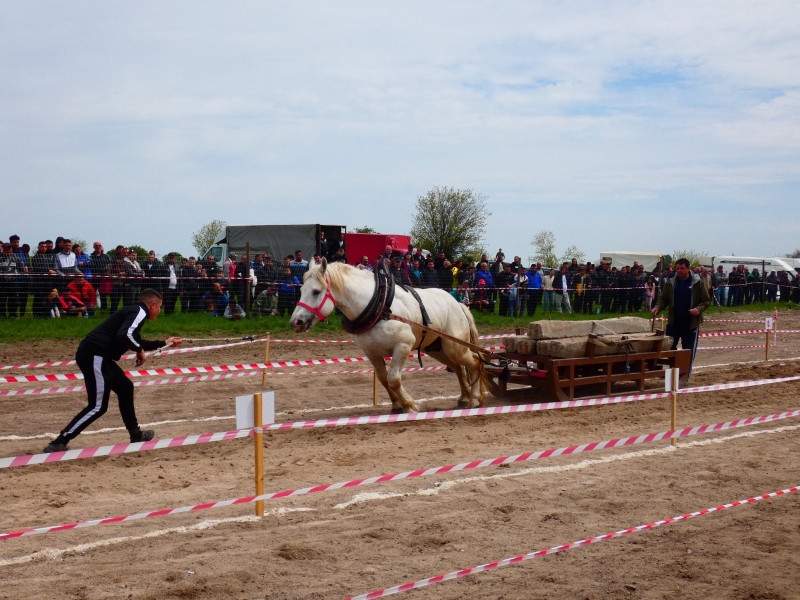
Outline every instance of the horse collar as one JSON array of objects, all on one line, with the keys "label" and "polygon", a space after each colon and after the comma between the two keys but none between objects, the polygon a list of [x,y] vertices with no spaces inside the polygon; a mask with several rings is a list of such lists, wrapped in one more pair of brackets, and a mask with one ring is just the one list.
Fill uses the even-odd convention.
[{"label": "horse collar", "polygon": [[359,334],[371,329],[380,319],[387,319],[391,312],[390,307],[394,297],[395,289],[394,279],[389,272],[388,261],[384,258],[379,263],[374,272],[375,284],[375,290],[371,299],[363,311],[352,321],[342,314],[342,325],[346,332],[353,334]]}]

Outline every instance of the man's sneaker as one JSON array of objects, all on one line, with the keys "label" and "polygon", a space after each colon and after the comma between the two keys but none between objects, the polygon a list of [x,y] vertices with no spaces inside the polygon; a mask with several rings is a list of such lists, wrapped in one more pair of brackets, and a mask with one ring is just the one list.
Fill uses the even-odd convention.
[{"label": "man's sneaker", "polygon": [[137,436],[131,436],[131,443],[145,442],[153,439],[155,434],[154,430],[141,430]]},{"label": "man's sneaker", "polygon": [[43,449],[43,453],[47,453],[60,452],[68,451],[69,449],[66,444],[62,444],[53,442],[51,442]]}]

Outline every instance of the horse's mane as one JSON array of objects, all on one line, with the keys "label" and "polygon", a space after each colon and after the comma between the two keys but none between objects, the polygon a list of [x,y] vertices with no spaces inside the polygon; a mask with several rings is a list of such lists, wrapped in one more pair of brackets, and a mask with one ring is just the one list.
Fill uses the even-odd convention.
[{"label": "horse's mane", "polygon": [[[342,290],[345,288],[347,279],[358,273],[359,269],[347,264],[339,262],[333,262],[327,264],[326,272],[329,278],[332,287],[338,290]],[[325,283],[321,268],[316,266],[307,271],[304,276],[304,281],[311,277],[316,277],[321,284],[325,286]]]}]

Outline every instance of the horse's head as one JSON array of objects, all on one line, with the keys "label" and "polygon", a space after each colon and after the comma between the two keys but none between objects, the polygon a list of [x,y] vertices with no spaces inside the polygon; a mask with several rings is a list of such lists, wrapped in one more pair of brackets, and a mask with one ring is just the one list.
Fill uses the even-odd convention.
[{"label": "horse's head", "polygon": [[304,282],[301,288],[301,294],[290,320],[290,324],[295,332],[307,331],[317,322],[326,320],[335,307],[335,300],[331,293],[327,262],[323,257],[321,265],[311,267],[304,276]]}]

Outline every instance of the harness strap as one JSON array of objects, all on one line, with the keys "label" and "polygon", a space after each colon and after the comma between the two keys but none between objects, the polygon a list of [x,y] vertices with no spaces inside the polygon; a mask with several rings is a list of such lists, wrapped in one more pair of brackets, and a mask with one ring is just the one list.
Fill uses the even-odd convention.
[{"label": "harness strap", "polygon": [[395,289],[394,278],[389,274],[388,261],[384,258],[379,263],[374,273],[375,281],[375,291],[370,301],[358,317],[352,321],[342,314],[342,326],[349,334],[360,334],[374,326],[381,319],[388,319],[391,312],[390,308],[394,297]]},{"label": "harness strap", "polygon": [[420,307],[423,324],[421,339],[416,349],[418,354],[418,360],[420,367],[424,367],[421,358],[421,347],[428,332],[427,328],[431,323],[431,321],[421,298],[413,287],[406,285],[402,287],[413,296],[418,303]]}]

